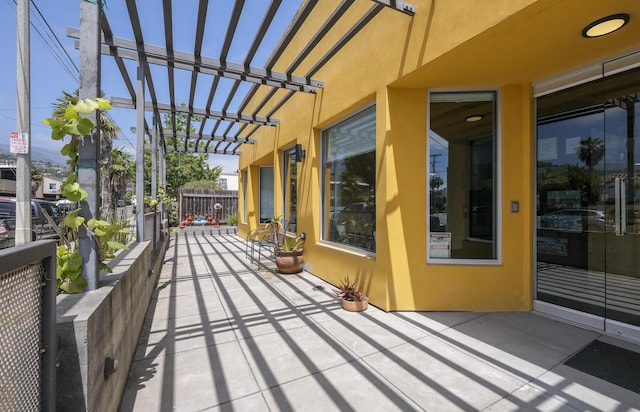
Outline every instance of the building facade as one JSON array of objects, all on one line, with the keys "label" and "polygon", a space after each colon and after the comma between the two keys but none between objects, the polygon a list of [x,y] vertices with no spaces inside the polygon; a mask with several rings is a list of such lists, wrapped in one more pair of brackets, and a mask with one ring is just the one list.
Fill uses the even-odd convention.
[{"label": "building facade", "polygon": [[221,173],[218,179],[219,188],[223,190],[233,190],[237,191],[239,187],[238,177],[238,173]]},{"label": "building facade", "polygon": [[64,182],[63,180],[49,176],[43,176],[42,182],[36,194],[36,198],[42,198],[52,200],[56,200],[60,199]]},{"label": "building facade", "polygon": [[[414,17],[385,9],[313,76],[325,82],[316,94],[295,94],[273,115],[281,120],[276,128],[261,128],[253,135],[256,145],[244,145],[239,161],[239,232],[244,235],[273,215],[293,220],[292,231],[307,234],[304,255],[307,271],[335,284],[347,275],[361,279],[371,303],[385,310],[539,310],[633,339],[640,339],[640,176],[637,171],[640,159],[640,73],[640,3],[634,0],[551,0],[457,1],[413,0]],[[610,34],[592,37],[588,25],[610,15],[626,25]],[[293,43],[273,69],[285,68],[299,51]],[[328,49],[341,35],[338,24],[317,47]],[[321,23],[335,4],[328,0],[313,9]],[[355,2],[353,20],[371,5],[366,2]],[[301,73],[314,66],[314,51],[300,65]],[[318,28],[309,23],[298,36],[312,36]]]}]

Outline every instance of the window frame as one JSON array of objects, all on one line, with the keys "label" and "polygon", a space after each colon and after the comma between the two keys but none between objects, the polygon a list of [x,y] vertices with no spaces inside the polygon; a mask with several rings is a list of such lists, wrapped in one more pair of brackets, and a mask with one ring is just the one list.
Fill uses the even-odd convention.
[{"label": "window frame", "polygon": [[242,182],[243,198],[242,217],[242,221],[243,223],[247,223],[247,205],[248,173],[248,169],[246,168],[241,171],[242,177]]},{"label": "window frame", "polygon": [[[258,187],[258,224],[264,224],[269,219],[275,216],[275,181],[274,166],[259,166]],[[262,217],[262,208],[263,204],[262,189],[263,184],[262,177],[262,171],[267,169],[271,169],[271,185],[272,207],[270,216]]]},{"label": "window frame", "polygon": [[[325,233],[327,228],[326,224],[331,224],[326,220],[330,213],[325,213],[325,205],[327,205],[326,192],[325,188],[326,184],[324,169],[327,162],[327,154],[325,148],[325,132],[339,124],[348,120],[369,109],[374,108],[376,133],[374,150],[377,151],[377,119],[378,115],[375,100],[365,105],[361,106],[345,115],[321,128],[319,132],[320,140],[320,197],[320,244],[330,245],[339,249],[356,253],[360,255],[375,258],[377,249],[377,239],[375,245],[376,251],[373,251],[355,246],[334,241],[325,238]],[[378,171],[377,154],[376,158],[375,170],[376,176]],[[377,211],[373,218],[377,220]]]},{"label": "window frame", "polygon": [[[487,88],[455,89],[446,88],[442,89],[436,88],[427,90],[427,106],[426,167],[426,206],[425,210],[426,218],[426,246],[425,255],[427,264],[456,265],[497,266],[502,265],[502,177],[503,173],[502,166],[502,101],[500,88]],[[430,235],[431,231],[430,212],[431,201],[429,188],[430,182],[429,176],[431,171],[429,135],[431,128],[431,94],[436,93],[455,93],[468,94],[483,93],[493,93],[495,97],[494,106],[494,169],[495,177],[494,190],[495,218],[494,227],[495,257],[485,259],[473,258],[469,259],[453,258],[446,259],[430,257]],[[467,230],[470,222],[468,217],[465,222]],[[471,239],[468,233],[465,239]],[[469,184],[468,180],[465,184]]]},{"label": "window frame", "polygon": [[[287,194],[291,187],[291,181],[287,179],[287,176],[292,158],[294,162],[298,162],[295,155],[295,145],[285,148],[282,152],[282,200],[283,218],[290,221],[287,229],[290,229],[293,223],[296,230],[288,230],[288,232],[297,233],[297,208],[296,211],[296,219],[295,223],[292,222],[292,218],[290,215],[291,209],[287,207]],[[296,166],[296,174],[298,170]],[[296,185],[296,193],[297,191],[297,183]],[[297,199],[297,192],[296,197]]]}]

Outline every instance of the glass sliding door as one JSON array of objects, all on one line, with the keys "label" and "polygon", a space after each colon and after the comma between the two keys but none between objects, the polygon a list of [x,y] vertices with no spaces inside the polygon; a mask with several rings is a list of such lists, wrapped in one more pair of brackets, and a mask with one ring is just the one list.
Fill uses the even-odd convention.
[{"label": "glass sliding door", "polygon": [[[611,326],[615,332],[617,322],[640,326],[640,91],[640,69],[636,69],[607,77],[604,83],[605,101],[604,128],[605,132],[606,152],[604,176],[604,197],[609,209],[612,209],[613,224],[606,228],[605,251],[606,270],[605,303],[607,321],[607,327]],[[604,64],[604,71],[606,74],[614,63]]]},{"label": "glass sliding door", "polygon": [[537,249],[536,300],[588,314],[591,326],[607,329],[613,328],[615,333],[635,335],[640,339],[640,307],[640,131],[637,126],[640,122],[640,68],[608,75],[610,71],[605,63],[602,78],[537,98],[537,187],[536,191]]},{"label": "glass sliding door", "polygon": [[537,99],[537,240],[537,299],[601,317],[605,316],[604,293],[605,288],[604,269],[604,238],[606,226],[612,224],[611,212],[607,210],[603,195],[604,155],[604,111],[603,100],[604,92],[602,80],[558,92]]}]

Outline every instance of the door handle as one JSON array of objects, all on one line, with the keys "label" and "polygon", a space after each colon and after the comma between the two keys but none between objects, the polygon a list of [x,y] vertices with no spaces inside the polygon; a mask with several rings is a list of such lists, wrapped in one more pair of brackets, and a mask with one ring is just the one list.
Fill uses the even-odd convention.
[{"label": "door handle", "polygon": [[619,178],[615,178],[614,185],[614,197],[615,205],[614,218],[615,232],[616,236],[623,236],[626,232],[626,183],[624,179]]}]

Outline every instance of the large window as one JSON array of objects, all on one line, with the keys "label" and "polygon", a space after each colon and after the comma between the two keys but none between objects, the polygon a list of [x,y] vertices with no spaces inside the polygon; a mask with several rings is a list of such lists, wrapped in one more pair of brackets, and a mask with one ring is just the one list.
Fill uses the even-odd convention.
[{"label": "large window", "polygon": [[243,199],[242,218],[242,222],[246,223],[247,221],[247,205],[248,199],[247,201],[248,185],[248,170],[246,169],[241,172],[242,174],[242,183]]},{"label": "large window", "polygon": [[428,234],[428,257],[430,261],[443,262],[459,259],[497,259],[497,232],[496,143],[496,92],[435,92],[430,94],[428,150],[428,201],[429,205]]},{"label": "large window", "polygon": [[283,181],[284,187],[283,196],[283,200],[285,215],[285,219],[289,220],[288,232],[297,232],[297,165],[298,165],[295,152],[295,148],[284,150],[283,169]]},{"label": "large window", "polygon": [[376,251],[375,175],[376,163],[376,125],[375,106],[372,106],[341,122],[323,131],[322,135],[323,169],[322,181],[323,189],[323,239],[371,251]]},{"label": "large window", "polygon": [[260,179],[259,186],[259,204],[260,216],[259,214],[260,223],[265,223],[266,221],[274,216],[274,173],[273,166],[260,167],[259,178]]}]

